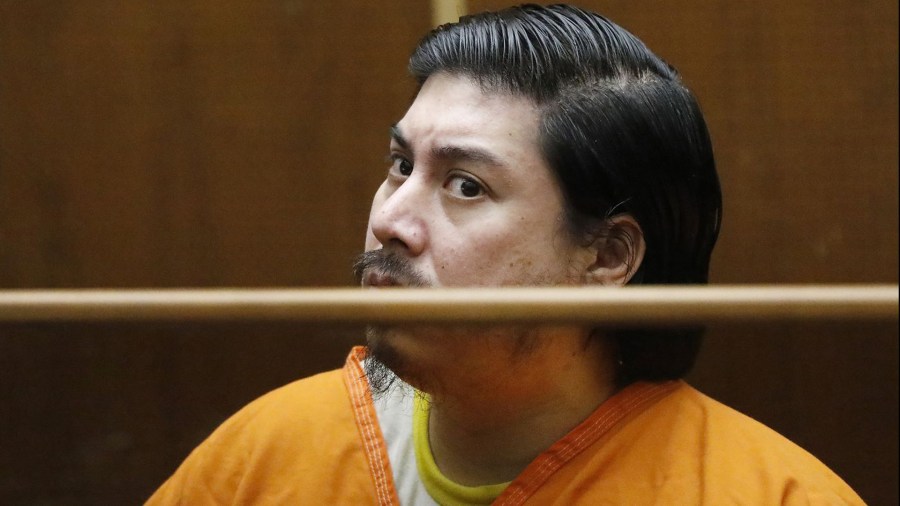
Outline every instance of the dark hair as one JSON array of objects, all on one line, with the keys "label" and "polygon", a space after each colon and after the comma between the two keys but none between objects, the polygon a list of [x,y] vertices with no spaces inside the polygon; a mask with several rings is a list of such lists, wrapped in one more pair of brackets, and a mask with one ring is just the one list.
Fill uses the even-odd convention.
[{"label": "dark hair", "polygon": [[[586,234],[616,214],[630,214],[641,226],[647,251],[631,282],[645,284],[694,284],[707,282],[710,257],[719,232],[721,216],[721,194],[708,132],[696,99],[682,83],[676,70],[651,52],[639,39],[600,15],[565,5],[525,5],[461,18],[459,22],[439,26],[422,40],[410,59],[409,70],[421,86],[432,73],[443,72],[470,77],[486,91],[507,92],[531,98],[540,109],[540,136],[544,157],[558,179],[567,200],[569,225],[576,234]],[[701,342],[702,328],[668,328],[664,329],[620,329],[610,333],[619,351],[619,382],[680,378],[692,368]]]}]

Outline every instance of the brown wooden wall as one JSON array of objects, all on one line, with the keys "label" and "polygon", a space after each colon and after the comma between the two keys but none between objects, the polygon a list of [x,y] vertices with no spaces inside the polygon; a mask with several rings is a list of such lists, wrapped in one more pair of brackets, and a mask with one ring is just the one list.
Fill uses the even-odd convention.
[{"label": "brown wooden wall", "polygon": [[[401,116],[414,90],[403,69],[410,50],[431,24],[428,2],[163,0],[153,2],[0,0],[0,288],[43,287],[307,286],[349,284],[348,264],[361,247],[370,197],[383,175],[388,126]],[[717,283],[898,282],[898,3],[890,1],[645,1],[581,1],[630,29],[679,69],[700,98],[714,138],[725,198],[725,222],[712,271]],[[118,504],[139,502],[227,415],[266,390],[313,372],[338,366],[359,329],[234,321],[230,324],[0,325],[0,504]],[[872,504],[897,504],[898,336],[896,326],[835,324],[713,327],[692,381],[704,390],[780,430],[831,465]],[[471,12],[503,3],[469,0]]]}]

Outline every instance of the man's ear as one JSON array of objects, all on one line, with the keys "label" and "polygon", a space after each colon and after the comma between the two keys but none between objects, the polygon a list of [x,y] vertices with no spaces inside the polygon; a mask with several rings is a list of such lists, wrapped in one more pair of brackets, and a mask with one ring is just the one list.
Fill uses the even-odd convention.
[{"label": "man's ear", "polygon": [[623,286],[631,279],[642,263],[646,249],[646,245],[641,227],[633,217],[627,214],[621,214],[609,218],[604,222],[602,228],[595,234],[590,247],[594,256],[594,263],[589,266],[586,273],[586,283],[612,286],[616,285]]}]

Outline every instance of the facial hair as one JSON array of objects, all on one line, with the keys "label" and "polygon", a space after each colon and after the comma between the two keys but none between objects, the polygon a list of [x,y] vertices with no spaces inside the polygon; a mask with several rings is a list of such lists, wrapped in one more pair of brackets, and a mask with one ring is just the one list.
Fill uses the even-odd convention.
[{"label": "facial hair", "polygon": [[414,287],[425,287],[429,285],[424,276],[418,273],[406,257],[384,249],[377,249],[361,253],[353,264],[353,271],[358,283],[362,284],[367,275],[371,273],[376,273],[388,279],[397,286]]},{"label": "facial hair", "polygon": [[[374,325],[366,328],[367,353],[364,368],[373,396],[378,397],[385,395],[393,388],[411,381],[420,390],[429,391],[441,388],[441,378],[434,377],[416,367],[394,345],[390,334],[400,331],[422,332],[422,338],[434,338],[441,334],[440,338],[446,340],[455,339],[464,345],[465,339],[474,338],[508,343],[496,349],[513,360],[524,359],[536,351],[540,342],[534,329],[528,326],[506,325],[494,327],[463,326],[456,328],[419,327],[415,330],[408,328],[402,330],[392,326]],[[432,286],[416,270],[406,257],[383,249],[366,252],[358,256],[353,266],[354,275],[360,284],[371,274],[376,274],[380,279],[389,281],[393,286],[424,287]]]},{"label": "facial hair", "polygon": [[[378,397],[385,394],[398,383],[398,374],[403,374],[406,368],[404,357],[390,343],[388,338],[391,328],[382,326],[370,326],[366,328],[367,353],[364,368],[373,396]],[[376,249],[359,255],[353,265],[353,271],[358,283],[362,284],[368,274],[377,274],[397,286],[416,287],[424,287],[429,286],[424,277],[420,275],[406,258],[396,253],[382,249]]]}]

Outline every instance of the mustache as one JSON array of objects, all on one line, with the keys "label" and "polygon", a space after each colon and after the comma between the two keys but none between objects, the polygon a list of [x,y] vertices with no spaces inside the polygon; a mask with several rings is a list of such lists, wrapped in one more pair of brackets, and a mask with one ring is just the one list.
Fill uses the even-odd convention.
[{"label": "mustache", "polygon": [[376,272],[390,279],[400,285],[410,287],[424,287],[428,286],[426,279],[420,275],[406,258],[396,253],[382,249],[378,249],[361,253],[356,259],[352,267],[357,283],[361,283],[367,273]]}]

